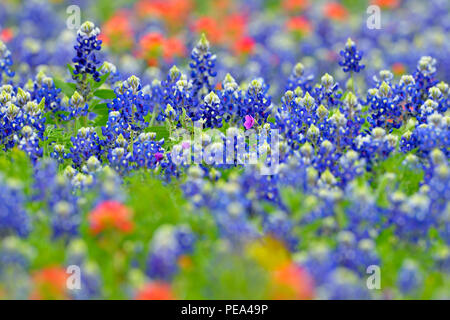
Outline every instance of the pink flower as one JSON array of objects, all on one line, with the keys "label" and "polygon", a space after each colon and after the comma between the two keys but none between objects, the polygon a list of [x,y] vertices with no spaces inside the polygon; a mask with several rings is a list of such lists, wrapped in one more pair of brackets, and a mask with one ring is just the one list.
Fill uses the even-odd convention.
[{"label": "pink flower", "polygon": [[164,157],[165,156],[161,153],[157,152],[154,156],[155,156],[157,162],[160,162]]},{"label": "pink flower", "polygon": [[190,147],[190,143],[185,141],[186,142],[182,142],[182,148],[184,149],[188,149]]},{"label": "pink flower", "polygon": [[250,115],[246,115],[245,118],[244,126],[247,130],[253,127],[253,126],[255,122],[254,118]]}]

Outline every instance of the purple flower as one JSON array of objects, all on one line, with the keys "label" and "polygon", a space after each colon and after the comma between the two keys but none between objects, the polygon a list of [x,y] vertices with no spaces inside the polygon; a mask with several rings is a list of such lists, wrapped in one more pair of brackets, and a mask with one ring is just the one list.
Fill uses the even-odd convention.
[{"label": "purple flower", "polygon": [[253,126],[255,122],[254,118],[250,115],[246,115],[245,118],[244,126],[247,130],[253,127]]},{"label": "purple flower", "polygon": [[162,153],[158,152],[154,155],[155,157],[157,162],[161,161],[164,157],[164,155]]}]

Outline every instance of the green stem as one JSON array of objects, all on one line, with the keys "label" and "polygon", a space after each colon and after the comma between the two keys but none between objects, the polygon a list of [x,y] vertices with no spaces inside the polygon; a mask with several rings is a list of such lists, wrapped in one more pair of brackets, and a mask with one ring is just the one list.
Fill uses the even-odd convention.
[{"label": "green stem", "polygon": [[355,72],[351,71],[352,86],[352,91],[355,95],[355,86],[354,73]]},{"label": "green stem", "polygon": [[152,115],[149,126],[152,127],[156,118],[156,109],[157,109],[155,105],[152,112]]}]

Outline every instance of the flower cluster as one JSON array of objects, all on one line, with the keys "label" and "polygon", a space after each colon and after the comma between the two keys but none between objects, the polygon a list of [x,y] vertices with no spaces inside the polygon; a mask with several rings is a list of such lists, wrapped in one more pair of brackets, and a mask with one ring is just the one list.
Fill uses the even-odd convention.
[{"label": "flower cluster", "polygon": [[100,74],[97,67],[100,63],[95,52],[100,50],[102,41],[97,38],[100,32],[99,28],[94,25],[93,23],[88,21],[84,23],[80,28],[77,35],[77,45],[74,47],[76,51],[76,56],[71,60],[75,63],[74,76],[80,75],[84,77],[90,73],[95,81],[100,81]]},{"label": "flower cluster", "polygon": [[[194,1],[142,1],[112,13],[100,29],[90,22],[83,23],[77,33],[57,27],[64,22],[51,12],[60,6],[41,1],[27,1],[26,12],[19,13],[8,1],[0,7],[0,49],[0,298],[67,299],[356,299],[449,298],[450,252],[450,128],[448,72],[449,59],[442,1],[434,0],[416,14],[414,24],[403,19],[410,3],[419,6],[420,1],[374,1],[386,10],[383,32],[366,29],[366,21],[353,15],[347,3],[282,0],[275,20],[264,1],[213,2],[200,10]],[[79,290],[67,287],[68,268],[80,268]],[[344,34],[359,40],[358,45],[349,38],[345,44]],[[192,47],[191,55],[185,58],[186,47]],[[74,44],[75,58],[68,62]],[[382,281],[376,277],[382,267]],[[373,283],[366,279],[371,271]]]}]

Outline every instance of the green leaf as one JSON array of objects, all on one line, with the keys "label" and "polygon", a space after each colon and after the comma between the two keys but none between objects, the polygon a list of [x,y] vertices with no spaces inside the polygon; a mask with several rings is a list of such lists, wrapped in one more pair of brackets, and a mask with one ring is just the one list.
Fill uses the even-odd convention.
[{"label": "green leaf", "polygon": [[116,95],[114,91],[109,89],[99,89],[94,92],[94,96],[104,99],[112,99],[116,98]]},{"label": "green leaf", "polygon": [[107,103],[99,103],[101,104],[96,104],[92,107],[91,112],[92,112],[98,115],[108,115],[109,111]]},{"label": "green leaf", "polygon": [[98,82],[92,80],[91,88],[95,91],[96,90],[102,86],[105,82],[109,76],[109,73],[106,73],[100,77],[100,81]]},{"label": "green leaf", "polygon": [[69,82],[65,82],[57,78],[53,78],[54,83],[56,87],[57,88],[61,89],[62,93],[63,93],[68,97],[70,98],[74,93],[76,90],[76,84],[74,83]]},{"label": "green leaf", "polygon": [[75,70],[73,66],[71,64],[67,64],[67,67],[70,72],[72,76],[77,76],[79,75],[75,75],[74,70]]},{"label": "green leaf", "polygon": [[155,126],[151,127],[148,127],[143,131],[148,132],[154,132],[156,133],[156,137],[158,140],[162,138],[164,138],[165,142],[169,142],[168,141],[170,134],[167,128],[162,126]]},{"label": "green leaf", "polygon": [[100,126],[105,126],[108,120],[108,114],[104,115],[99,115],[95,118],[94,123],[94,125],[95,127]]}]

